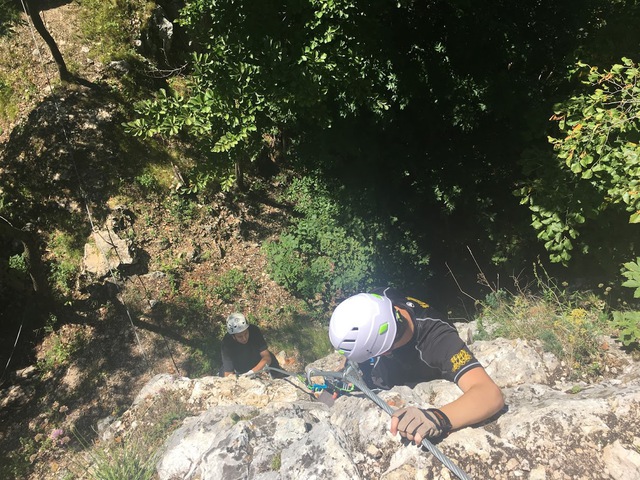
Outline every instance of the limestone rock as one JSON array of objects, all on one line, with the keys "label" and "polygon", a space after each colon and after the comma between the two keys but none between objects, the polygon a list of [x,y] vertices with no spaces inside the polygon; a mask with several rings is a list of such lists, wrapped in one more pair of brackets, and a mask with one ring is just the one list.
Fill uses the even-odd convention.
[{"label": "limestone rock", "polygon": [[122,239],[111,228],[107,228],[102,230],[94,232],[89,242],[85,244],[84,251],[83,265],[84,271],[93,275],[98,278],[102,278],[108,275],[111,270],[115,270],[121,265],[126,265],[133,264],[135,260],[130,251],[129,246],[126,240]]},{"label": "limestone rock", "polygon": [[[164,392],[175,391],[196,415],[185,419],[166,441],[159,454],[157,473],[160,480],[275,479],[453,479],[457,478],[429,452],[389,434],[389,417],[370,399],[358,392],[339,397],[331,407],[316,401],[297,379],[214,377],[192,379],[161,375],[145,386],[129,411],[108,429],[133,430],[145,405]],[[473,479],[503,480],[520,478],[531,480],[573,479],[587,480],[614,479],[628,480],[640,478],[640,437],[640,366],[630,361],[618,377],[573,389],[555,380],[554,373],[559,363],[529,342],[499,340],[491,342],[475,342],[474,351],[503,389],[507,405],[505,410],[481,425],[459,429],[438,443],[438,448]],[[378,395],[395,409],[406,405],[439,406],[461,395],[456,385],[443,381],[418,384],[415,388],[398,387]],[[317,369],[338,365],[340,358],[332,355],[314,364]]]}]

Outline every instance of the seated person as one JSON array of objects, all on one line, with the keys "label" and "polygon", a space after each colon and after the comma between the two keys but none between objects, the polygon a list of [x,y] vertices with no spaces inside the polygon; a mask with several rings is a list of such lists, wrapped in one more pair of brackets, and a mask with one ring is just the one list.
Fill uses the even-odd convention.
[{"label": "seated person", "polygon": [[[275,368],[281,368],[275,356],[269,352],[266,342],[259,328],[248,323],[244,315],[240,313],[233,313],[227,317],[227,334],[223,337],[221,350],[222,362],[222,373],[225,377],[233,375],[251,375],[262,370],[267,366],[271,366]],[[281,377],[276,372],[272,372],[274,377]]]},{"label": "seated person", "polygon": [[425,303],[405,296],[387,287],[378,293],[361,293],[348,298],[338,305],[332,315],[329,328],[330,339],[333,346],[350,360],[357,363],[363,372],[365,382],[372,388],[389,389],[396,385],[414,386],[418,383],[438,379],[445,379],[457,384],[463,394],[454,401],[438,408],[423,409],[415,407],[402,408],[393,414],[390,429],[392,435],[398,433],[419,445],[423,438],[436,437],[447,434],[451,430],[482,422],[500,411],[504,405],[503,395],[500,389],[489,376],[460,337],[454,327],[442,319],[440,315]]}]

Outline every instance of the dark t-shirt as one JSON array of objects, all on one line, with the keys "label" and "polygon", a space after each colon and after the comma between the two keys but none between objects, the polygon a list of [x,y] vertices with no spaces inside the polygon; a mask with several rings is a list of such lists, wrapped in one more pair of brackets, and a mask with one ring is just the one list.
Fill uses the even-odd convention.
[{"label": "dark t-shirt", "polygon": [[235,372],[239,374],[247,372],[261,361],[261,357],[260,352],[267,350],[267,344],[260,330],[257,326],[250,324],[248,328],[249,332],[249,338],[247,344],[241,344],[234,339],[231,334],[225,334],[222,341],[222,368],[224,372]]},{"label": "dark t-shirt", "polygon": [[396,385],[407,385],[412,386],[418,383],[438,379],[445,379],[457,383],[461,376],[468,371],[481,366],[462,340],[453,326],[445,321],[441,315],[422,301],[405,296],[388,288],[376,293],[387,296],[395,305],[408,311],[415,325],[414,335],[408,343],[386,355],[380,356],[360,364],[365,380],[371,388],[389,389]]}]

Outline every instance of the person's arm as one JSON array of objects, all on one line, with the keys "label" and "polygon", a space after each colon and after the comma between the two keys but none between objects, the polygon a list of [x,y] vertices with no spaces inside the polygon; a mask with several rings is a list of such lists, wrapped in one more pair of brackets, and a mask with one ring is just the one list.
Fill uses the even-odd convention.
[{"label": "person's arm", "polygon": [[255,373],[256,373],[262,370],[265,366],[266,365],[270,365],[272,361],[270,352],[268,350],[264,350],[260,352],[261,359],[251,370]]},{"label": "person's arm", "polygon": [[[423,410],[416,407],[410,407],[398,410],[393,414],[390,431],[394,435],[399,432],[403,436],[419,445],[424,437],[437,436],[450,430],[456,429],[475,424],[487,419],[502,409],[504,405],[504,399],[500,388],[496,385],[483,368],[478,367],[470,370],[460,377],[458,384],[463,393],[458,399],[438,409],[431,409]],[[445,414],[443,418],[439,413]]]},{"label": "person's arm", "polygon": [[250,339],[252,343],[260,353],[260,361],[253,367],[250,369],[255,373],[261,371],[266,365],[270,365],[272,361],[270,352],[268,351],[268,347],[263,335],[260,329],[256,326],[252,328]]},{"label": "person's arm", "polygon": [[463,392],[462,396],[439,409],[446,414],[451,423],[452,429],[455,429],[478,423],[492,416],[502,409],[504,405],[504,399],[500,389],[489,376],[483,368],[479,367],[470,370],[463,375],[458,381],[458,386]]}]

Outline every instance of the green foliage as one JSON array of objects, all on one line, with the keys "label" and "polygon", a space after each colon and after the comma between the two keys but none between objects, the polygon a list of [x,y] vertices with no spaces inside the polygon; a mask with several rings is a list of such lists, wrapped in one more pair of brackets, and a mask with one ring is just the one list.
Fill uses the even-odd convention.
[{"label": "green foliage", "polygon": [[103,62],[123,58],[132,54],[134,40],[138,38],[140,25],[148,16],[152,3],[145,0],[113,0],[109,1],[97,0],[78,0],[82,7],[81,11],[82,19],[81,27],[86,38],[92,41],[93,48],[97,49]]},{"label": "green foliage", "polygon": [[614,311],[612,324],[613,328],[617,330],[617,338],[623,345],[628,346],[640,344],[640,312],[636,311]]},{"label": "green foliage", "polygon": [[190,415],[189,411],[180,395],[174,392],[166,392],[163,396],[164,405],[155,406],[154,420],[143,432],[145,443],[153,445],[157,443],[162,443],[168,438],[169,434],[179,427],[184,419]]},{"label": "green foliage", "polygon": [[83,254],[82,245],[82,240],[75,235],[59,230],[57,230],[50,235],[48,246],[51,253],[50,271],[49,278],[52,285],[57,292],[64,296],[70,295],[78,273],[79,273]]},{"label": "green foliage", "polygon": [[28,268],[26,264],[26,261],[23,254],[18,254],[9,257],[9,268],[14,269],[22,273],[28,273]]},{"label": "green foliage", "polygon": [[8,453],[4,461],[0,463],[0,475],[4,478],[12,478],[16,479],[21,478],[27,478],[31,468],[30,458],[37,450],[34,439],[27,437],[20,437],[20,448]]},{"label": "green foliage", "polygon": [[[618,340],[626,346],[636,345],[640,344],[640,311],[625,310],[627,311],[614,311],[612,326],[616,329]],[[634,298],[640,298],[640,258],[636,258],[635,262],[628,262],[624,264],[622,274],[627,279],[621,285],[635,290],[633,293]]]},{"label": "green foliage", "polygon": [[623,265],[624,269],[622,274],[627,280],[621,284],[623,286],[635,289],[633,294],[635,298],[640,298],[640,257],[634,262],[628,262]]},{"label": "green foliage", "polygon": [[217,278],[216,283],[212,290],[213,294],[220,298],[223,302],[232,304],[237,302],[243,295],[254,295],[257,290],[257,285],[254,280],[239,269],[233,268],[223,273]]},{"label": "green foliage", "polygon": [[640,84],[640,70],[632,60],[624,57],[621,62],[604,71],[582,63],[578,64],[577,74],[583,81],[586,90],[557,105],[552,119],[557,121],[561,136],[548,138],[556,153],[558,174],[554,169],[547,172],[537,171],[537,177],[519,191],[523,203],[528,205],[532,213],[532,225],[548,251],[552,261],[567,263],[571,257],[571,251],[584,225],[595,223],[617,211],[628,211],[630,223],[640,223]]},{"label": "green foliage", "polygon": [[264,243],[263,248],[268,260],[268,270],[272,278],[295,295],[314,305],[327,305],[335,300],[377,285],[394,283],[394,278],[403,283],[417,272],[422,281],[427,276],[424,270],[429,258],[423,254],[411,232],[405,231],[397,218],[387,216],[376,208],[376,200],[369,198],[368,192],[358,192],[358,199],[352,196],[338,185],[314,175],[292,180],[284,196],[294,207],[298,214],[277,240]]},{"label": "green foliage", "polygon": [[217,335],[215,338],[203,343],[200,347],[191,349],[190,348],[188,361],[184,363],[184,367],[188,376],[193,377],[199,377],[211,375],[217,375],[220,364],[220,353],[216,347],[219,347],[220,340]]},{"label": "green foliage", "polygon": [[20,14],[21,10],[18,8],[18,4],[12,0],[0,0],[0,37],[13,34],[15,25],[20,19]]},{"label": "green foliage", "polygon": [[281,452],[277,452],[272,458],[271,463],[271,470],[274,471],[279,471],[281,467]]},{"label": "green foliage", "polygon": [[155,463],[157,460],[157,454],[150,454],[134,443],[130,444],[122,443],[107,451],[102,451],[94,450],[93,454],[94,462],[89,471],[90,478],[97,480],[119,480],[123,479],[140,480],[151,480],[155,478]]},{"label": "green foliage", "polygon": [[81,477],[97,480],[121,480],[125,479],[140,480],[151,480],[156,478],[155,466],[158,460],[159,449],[162,444],[190,413],[184,400],[178,392],[168,390],[161,393],[157,400],[149,405],[141,415],[140,423],[134,432],[116,437],[112,443],[98,443],[91,445],[80,432],[74,431],[76,438],[86,452],[84,459],[79,461],[77,466]]},{"label": "green foliage", "polygon": [[52,403],[45,404],[43,411],[39,409],[40,413],[30,424],[27,433],[19,438],[19,446],[8,453],[0,464],[0,472],[1,478],[14,479],[29,478],[29,474],[33,475],[34,468],[38,461],[45,461],[53,457],[58,458],[63,454],[71,439],[65,430],[69,408],[65,405],[61,405],[57,400]]},{"label": "green foliage", "polygon": [[52,329],[57,320],[52,314],[45,326],[45,331],[49,334],[43,345],[44,350],[42,356],[37,363],[37,367],[41,372],[46,373],[53,371],[61,366],[68,364],[73,355],[85,345],[86,341],[86,337],[82,330],[76,330],[71,333],[63,334]]},{"label": "green foliage", "polygon": [[267,242],[264,247],[269,263],[269,272],[274,280],[296,295],[310,302],[319,301],[328,302],[336,297],[346,295],[371,286],[377,275],[374,259],[376,251],[373,232],[376,228],[376,224],[366,223],[352,213],[349,208],[339,203],[330,193],[328,187],[315,178],[307,177],[293,182],[289,191],[289,199],[302,215],[277,241]]},{"label": "green foliage", "polygon": [[4,79],[0,77],[0,118],[5,119],[10,121],[14,120],[18,109],[14,90],[10,84]]},{"label": "green foliage", "polygon": [[331,353],[333,349],[328,336],[326,325],[308,313],[297,311],[291,311],[291,307],[285,307],[284,309],[274,308],[269,312],[264,311],[260,312],[261,323],[271,326],[266,333],[270,347],[274,352],[285,351],[289,355],[295,354],[296,358],[304,365],[310,363]]},{"label": "green foliage", "polygon": [[217,179],[223,182],[232,174],[231,166],[234,162],[254,159],[265,144],[265,138],[280,133],[300,120],[327,127],[332,120],[327,107],[334,106],[340,115],[349,115],[362,106],[380,115],[393,101],[397,87],[391,64],[371,56],[369,48],[353,31],[372,40],[355,2],[346,0],[273,5],[269,2],[239,2],[227,0],[206,1],[196,0],[187,3],[181,14],[180,23],[186,30],[194,45],[191,74],[182,81],[175,82],[172,93],[161,89],[155,99],[137,105],[139,117],[126,125],[133,135],[152,135],[175,136],[184,131],[195,138],[210,155],[211,164],[227,165],[227,178],[221,171]]},{"label": "green foliage", "polygon": [[552,330],[548,329],[543,329],[545,330],[540,331],[538,337],[542,343],[545,351],[553,353],[556,357],[560,358],[564,358],[564,348],[556,333]]},{"label": "green foliage", "polygon": [[197,204],[190,198],[186,196],[174,193],[166,198],[166,202],[168,206],[170,214],[181,224],[185,225],[191,222],[197,217],[199,213]]},{"label": "green foliage", "polygon": [[152,172],[146,171],[141,174],[135,177],[135,181],[144,189],[149,192],[157,191],[159,188],[159,182],[155,177]]}]

